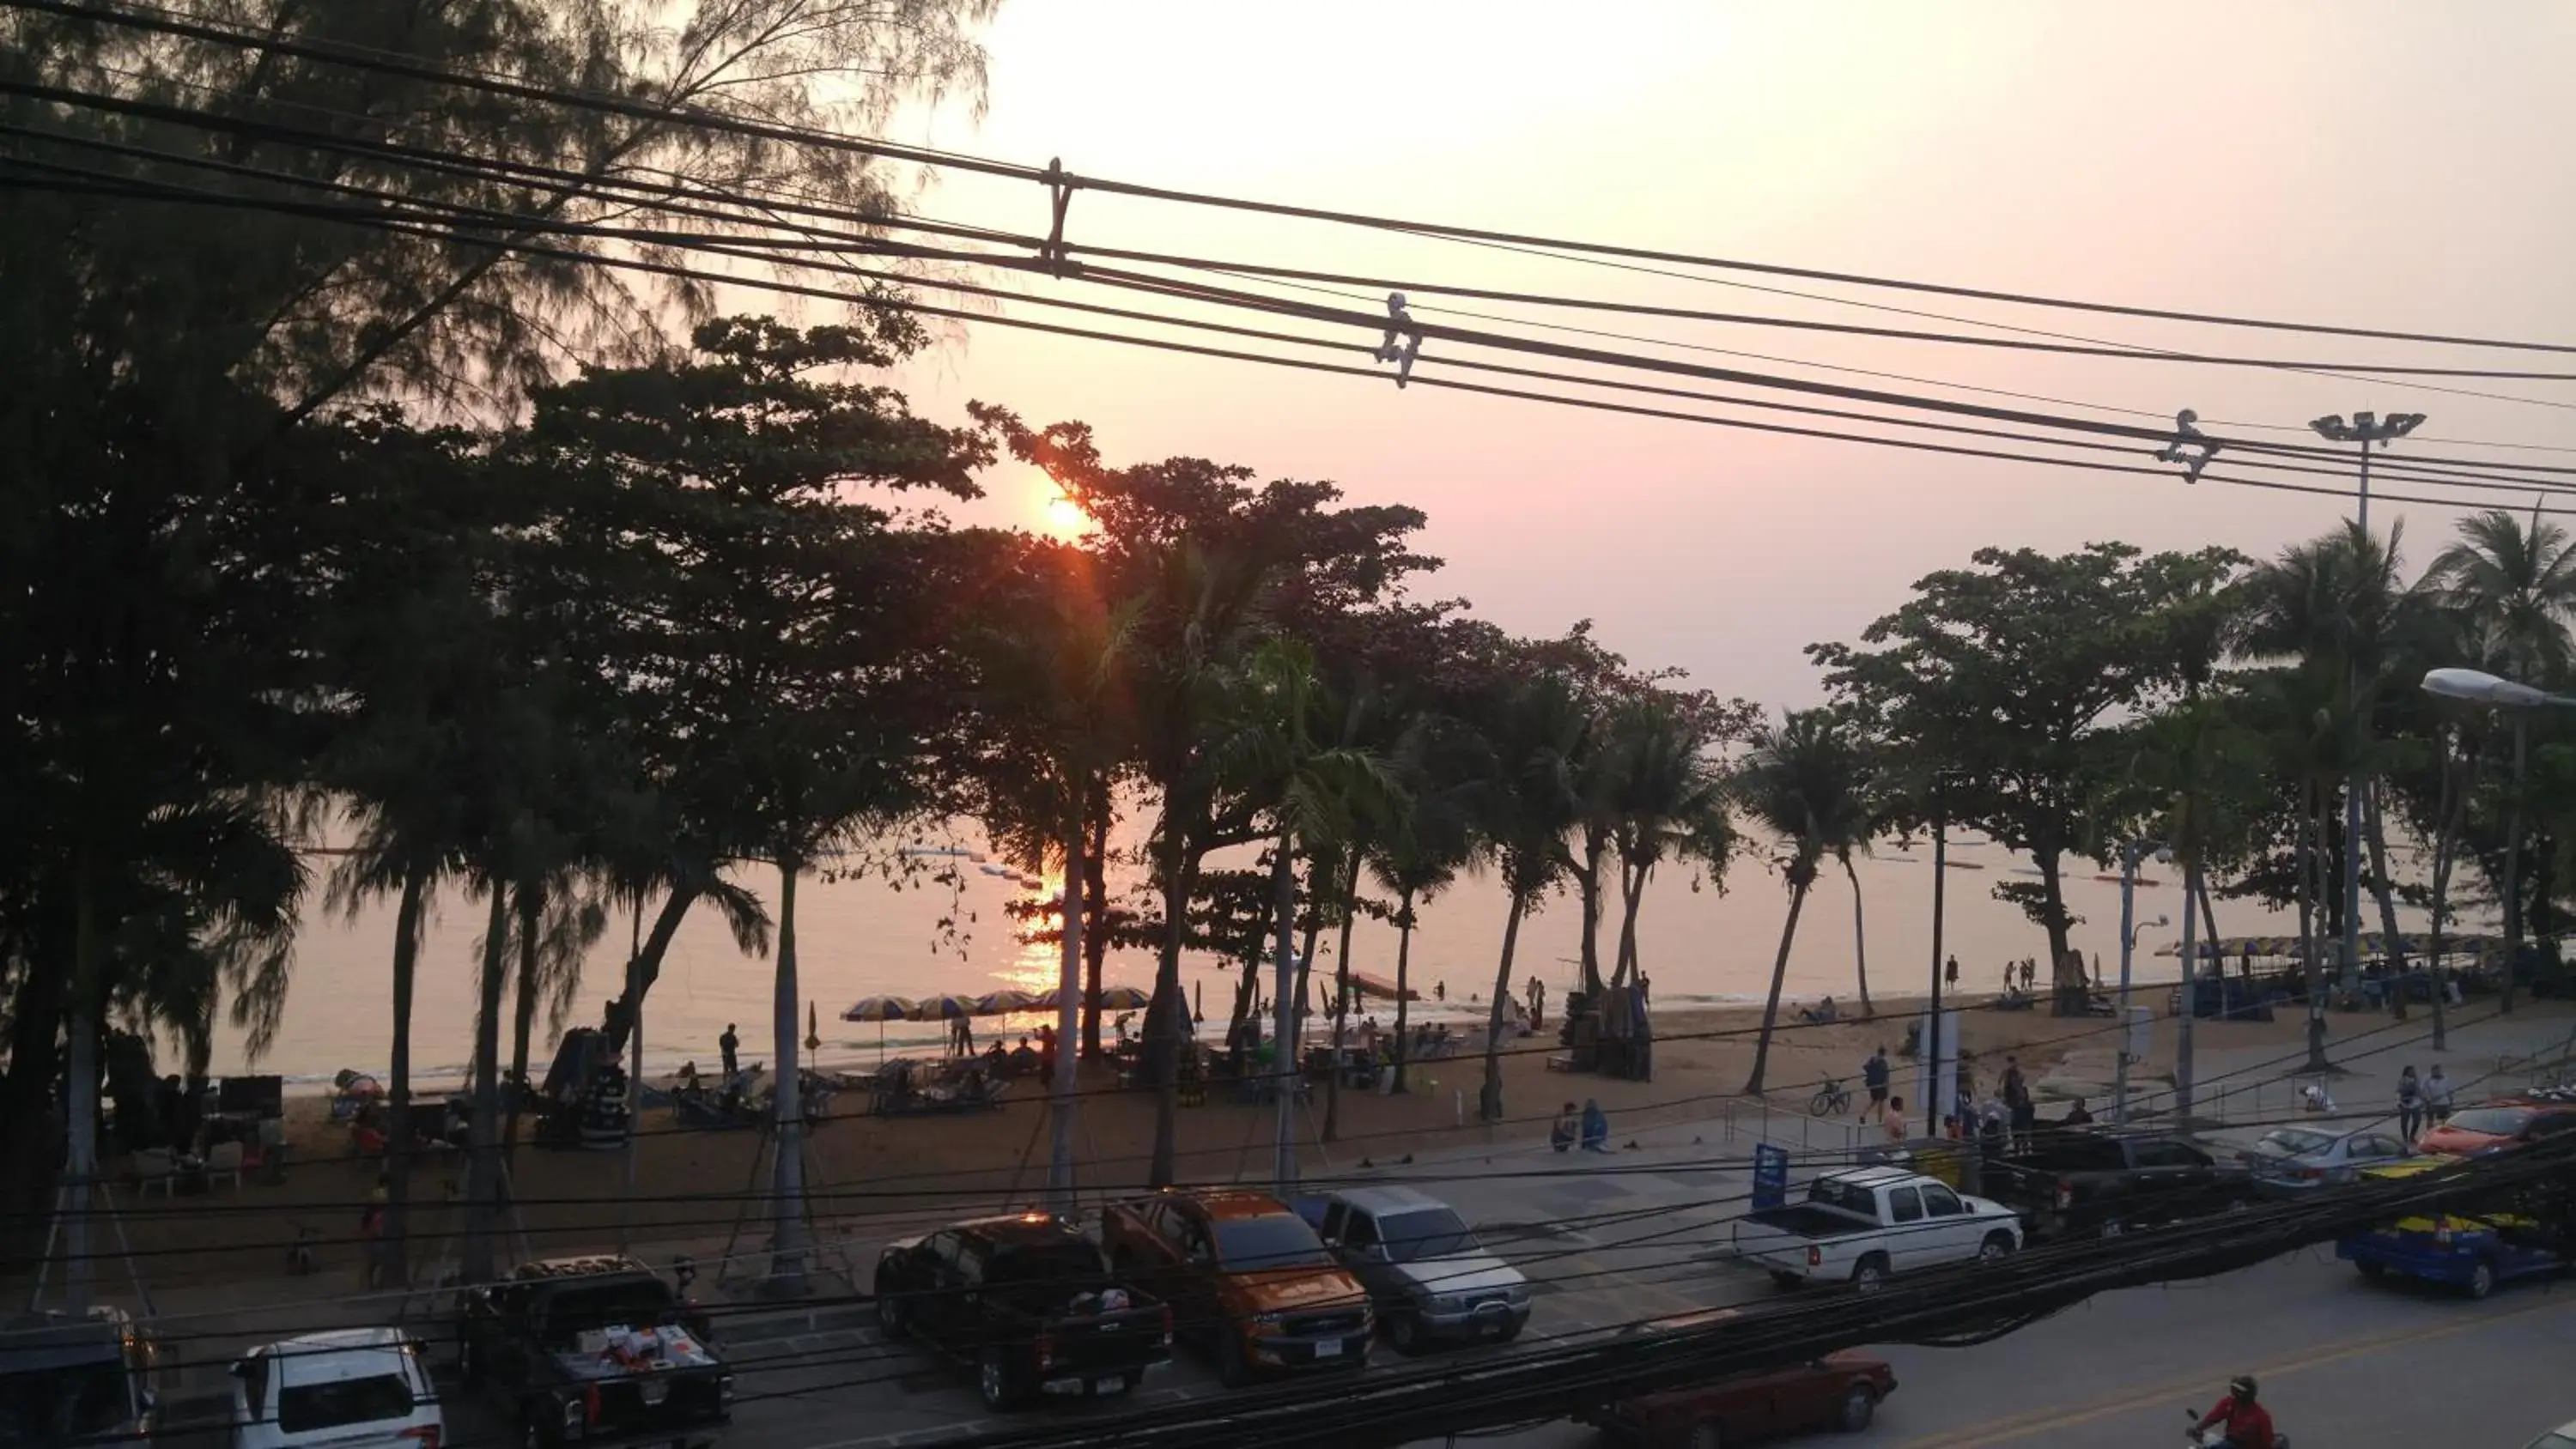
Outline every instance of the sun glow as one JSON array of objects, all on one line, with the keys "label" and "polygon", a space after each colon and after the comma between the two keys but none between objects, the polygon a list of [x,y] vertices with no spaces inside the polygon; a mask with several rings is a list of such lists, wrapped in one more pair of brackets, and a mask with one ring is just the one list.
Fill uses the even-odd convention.
[{"label": "sun glow", "polygon": [[1068,538],[1079,537],[1090,530],[1092,519],[1074,499],[1059,492],[1049,494],[1043,505],[1043,513],[1046,530],[1053,535]]}]

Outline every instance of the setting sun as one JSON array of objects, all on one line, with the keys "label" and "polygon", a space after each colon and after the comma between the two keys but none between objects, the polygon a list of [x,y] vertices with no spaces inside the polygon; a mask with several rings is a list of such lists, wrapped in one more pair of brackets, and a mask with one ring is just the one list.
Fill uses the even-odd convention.
[{"label": "setting sun", "polygon": [[1075,537],[1089,531],[1091,518],[1075,500],[1058,492],[1050,496],[1044,504],[1045,525],[1049,532],[1066,537]]}]

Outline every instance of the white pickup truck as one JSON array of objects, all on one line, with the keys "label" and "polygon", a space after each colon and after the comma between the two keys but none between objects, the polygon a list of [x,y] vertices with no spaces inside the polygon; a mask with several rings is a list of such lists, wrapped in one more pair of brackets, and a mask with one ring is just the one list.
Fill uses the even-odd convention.
[{"label": "white pickup truck", "polygon": [[1849,1281],[1865,1291],[1877,1289],[1892,1275],[1970,1261],[1994,1261],[2017,1251],[2023,1240],[2017,1213],[1997,1203],[1957,1193],[1938,1179],[1892,1167],[1870,1167],[1823,1174],[1810,1181],[1804,1201],[1748,1214],[1733,1223],[1733,1248],[1739,1259],[1767,1270],[1783,1287],[1812,1282]]}]

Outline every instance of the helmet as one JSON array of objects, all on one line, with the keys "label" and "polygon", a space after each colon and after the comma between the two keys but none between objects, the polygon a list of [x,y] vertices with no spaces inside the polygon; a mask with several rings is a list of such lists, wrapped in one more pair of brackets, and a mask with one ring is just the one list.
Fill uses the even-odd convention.
[{"label": "helmet", "polygon": [[2240,1399],[2251,1400],[2257,1396],[2257,1383],[2252,1375],[2239,1375],[2230,1380],[2229,1387],[2231,1394]]}]

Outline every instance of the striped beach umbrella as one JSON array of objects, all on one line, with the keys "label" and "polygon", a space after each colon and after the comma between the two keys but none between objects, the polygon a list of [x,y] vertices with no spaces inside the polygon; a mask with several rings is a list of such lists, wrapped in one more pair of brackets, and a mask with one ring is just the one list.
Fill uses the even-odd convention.
[{"label": "striped beach umbrella", "polygon": [[1027,1008],[1033,1010],[1060,1011],[1065,995],[1064,988],[1059,987],[1043,991],[1023,992]]},{"label": "striped beach umbrella", "polygon": [[976,1015],[1005,1015],[1029,1009],[1032,1004],[1030,993],[1013,988],[1006,988],[977,997],[973,1003]]},{"label": "striped beach umbrella", "polygon": [[880,1062],[885,1058],[884,1024],[891,1020],[909,1020],[915,1018],[915,1004],[904,998],[887,995],[876,995],[861,999],[842,1014],[845,1021],[873,1021],[879,1025]]},{"label": "striped beach umbrella", "polygon": [[1129,1011],[1146,1009],[1150,1004],[1151,998],[1149,993],[1130,985],[1121,985],[1105,988],[1099,995],[1099,1006],[1106,1011]]},{"label": "striped beach umbrella", "polygon": [[914,1019],[925,1020],[951,1020],[975,1015],[977,1010],[975,999],[959,995],[945,993],[921,998],[915,1005],[916,1009]]}]

